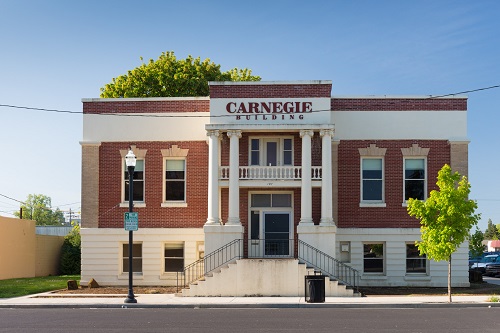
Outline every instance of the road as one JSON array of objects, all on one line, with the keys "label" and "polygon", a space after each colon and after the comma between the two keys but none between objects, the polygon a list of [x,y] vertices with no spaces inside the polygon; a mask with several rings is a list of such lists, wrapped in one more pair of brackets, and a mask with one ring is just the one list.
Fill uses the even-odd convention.
[{"label": "road", "polygon": [[0,332],[35,332],[39,333],[68,332],[74,333],[87,332],[214,332],[220,333],[229,332],[350,332],[438,332],[442,333],[453,332],[479,332],[483,333],[498,332],[498,319],[500,315],[500,307],[490,307],[486,307],[379,309],[368,308],[350,309],[190,309],[39,309],[0,309]]}]

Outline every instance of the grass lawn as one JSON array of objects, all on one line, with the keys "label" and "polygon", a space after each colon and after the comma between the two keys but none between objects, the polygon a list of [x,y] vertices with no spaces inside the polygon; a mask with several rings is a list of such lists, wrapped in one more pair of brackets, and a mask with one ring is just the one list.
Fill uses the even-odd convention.
[{"label": "grass lawn", "polygon": [[50,276],[46,277],[24,278],[0,280],[0,298],[7,298],[16,297],[33,294],[49,291],[67,288],[67,280],[80,280],[80,275],[64,275],[62,276]]}]

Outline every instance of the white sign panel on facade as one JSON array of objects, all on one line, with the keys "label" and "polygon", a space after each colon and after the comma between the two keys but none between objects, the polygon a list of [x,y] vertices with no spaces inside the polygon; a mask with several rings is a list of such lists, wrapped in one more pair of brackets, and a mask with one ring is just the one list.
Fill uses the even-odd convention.
[{"label": "white sign panel on facade", "polygon": [[243,98],[236,99],[226,98],[210,99],[210,123],[213,124],[316,124],[329,124],[331,117],[330,98],[267,98],[263,99]]}]

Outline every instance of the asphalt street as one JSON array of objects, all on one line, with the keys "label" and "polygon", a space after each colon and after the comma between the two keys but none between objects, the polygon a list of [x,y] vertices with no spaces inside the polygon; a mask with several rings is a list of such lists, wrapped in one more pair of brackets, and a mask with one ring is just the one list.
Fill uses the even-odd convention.
[{"label": "asphalt street", "polygon": [[54,332],[187,332],[215,332],[219,333],[230,332],[346,332],[352,333],[373,332],[479,332],[483,333],[498,332],[498,319],[500,315],[500,307],[440,308],[337,309],[174,309],[0,309],[0,332],[35,332],[39,333]]}]

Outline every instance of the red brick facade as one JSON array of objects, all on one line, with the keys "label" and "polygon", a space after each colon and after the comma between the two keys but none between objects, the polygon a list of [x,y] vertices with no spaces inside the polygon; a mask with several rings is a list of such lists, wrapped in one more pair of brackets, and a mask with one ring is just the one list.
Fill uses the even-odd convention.
[{"label": "red brick facade", "polygon": [[[126,149],[133,144],[138,148],[147,150],[145,158],[145,190],[144,194],[146,207],[139,207],[134,209],[139,213],[139,228],[202,228],[207,219],[207,200],[208,150],[207,143],[203,141],[197,142],[134,142],[102,143],[100,147],[99,202],[99,228],[123,228],[123,213],[128,212],[128,206],[120,208],[119,205],[122,201],[121,194],[121,189],[123,181],[122,166],[123,160],[120,154],[120,150]],[[163,195],[163,157],[160,149],[169,149],[172,145],[176,145],[180,148],[190,150],[186,159],[186,197],[187,207],[161,207]]]},{"label": "red brick facade", "polygon": [[441,98],[431,98],[427,99],[419,98],[346,98],[332,98],[331,103],[331,110],[334,111],[426,111],[424,110],[437,111],[443,110],[450,111],[467,111],[467,99]]},{"label": "red brick facade", "polygon": [[330,97],[332,85],[330,84],[320,84],[316,85],[306,84],[286,84],[264,85],[252,84],[246,85],[242,84],[240,85],[210,85],[210,98],[214,99],[215,98],[300,98],[323,97]]},{"label": "red brick facade", "polygon": [[[447,141],[410,140],[392,141],[379,140],[375,141],[359,141],[341,141],[339,145],[339,178],[338,183],[339,217],[337,223],[338,227],[347,228],[419,228],[419,221],[409,216],[405,207],[402,206],[403,201],[403,156],[400,148],[408,148],[417,143],[421,148],[430,148],[427,158],[427,193],[436,188],[436,175],[445,163],[450,163],[450,147]],[[367,148],[371,143],[380,148],[388,148],[384,157],[385,169],[385,199],[386,207],[376,207],[372,208],[360,207],[360,156],[358,148]]]},{"label": "red brick facade", "polygon": [[210,102],[208,98],[207,99],[185,100],[157,100],[147,101],[143,100],[139,101],[107,101],[87,103],[83,103],[83,113],[86,114],[117,113],[154,113],[177,112],[209,112],[209,106]]}]

